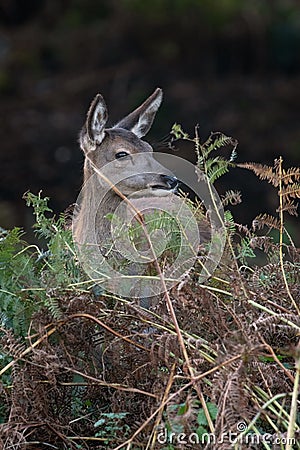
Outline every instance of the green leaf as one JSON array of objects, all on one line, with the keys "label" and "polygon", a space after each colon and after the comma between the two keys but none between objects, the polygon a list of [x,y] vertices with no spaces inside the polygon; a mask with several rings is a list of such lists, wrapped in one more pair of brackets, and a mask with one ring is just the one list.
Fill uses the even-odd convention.
[{"label": "green leaf", "polygon": [[[213,422],[216,418],[218,410],[217,406],[213,403],[212,402],[208,402],[206,405],[210,416]],[[201,408],[197,416],[197,423],[202,426],[208,426],[208,424],[206,416],[203,408]]]},{"label": "green leaf", "polygon": [[205,428],[201,425],[196,429],[196,432],[199,437],[201,442],[202,442],[202,439],[201,439],[203,435],[208,433],[207,429]]},{"label": "green leaf", "polygon": [[183,130],[180,124],[175,123],[172,127],[171,132],[172,136],[173,134],[176,139],[188,139],[189,137],[189,135],[183,131]]}]

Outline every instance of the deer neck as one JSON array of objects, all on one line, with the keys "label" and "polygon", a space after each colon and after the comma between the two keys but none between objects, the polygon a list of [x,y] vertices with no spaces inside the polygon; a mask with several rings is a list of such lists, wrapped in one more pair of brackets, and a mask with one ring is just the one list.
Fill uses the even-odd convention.
[{"label": "deer neck", "polygon": [[79,212],[76,221],[75,232],[76,238],[80,243],[89,242],[89,239],[96,235],[97,241],[107,243],[110,239],[110,232],[111,222],[109,215],[114,213],[114,212],[122,200],[112,189],[106,188],[108,189],[103,188],[94,170],[89,161],[85,161],[83,195]]}]

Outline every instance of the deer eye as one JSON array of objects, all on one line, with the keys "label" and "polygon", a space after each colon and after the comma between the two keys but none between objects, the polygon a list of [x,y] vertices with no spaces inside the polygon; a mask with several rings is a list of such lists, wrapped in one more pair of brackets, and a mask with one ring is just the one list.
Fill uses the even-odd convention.
[{"label": "deer eye", "polygon": [[123,158],[129,156],[129,153],[128,153],[124,151],[119,151],[121,152],[116,153],[115,158],[118,159]]}]

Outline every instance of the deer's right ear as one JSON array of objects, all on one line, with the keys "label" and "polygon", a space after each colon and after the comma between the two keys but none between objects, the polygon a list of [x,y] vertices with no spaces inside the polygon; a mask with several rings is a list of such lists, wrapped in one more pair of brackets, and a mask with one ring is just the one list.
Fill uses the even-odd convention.
[{"label": "deer's right ear", "polygon": [[162,90],[158,87],[149,98],[140,106],[114,126],[114,128],[123,128],[132,132],[140,138],[146,135],[150,129],[154,119],[157,111],[161,103],[162,99]]},{"label": "deer's right ear", "polygon": [[103,140],[105,134],[104,129],[108,118],[108,114],[107,107],[103,98],[101,94],[97,94],[91,104],[88,112],[86,121],[85,126],[85,131],[89,140],[93,144],[100,144]]}]

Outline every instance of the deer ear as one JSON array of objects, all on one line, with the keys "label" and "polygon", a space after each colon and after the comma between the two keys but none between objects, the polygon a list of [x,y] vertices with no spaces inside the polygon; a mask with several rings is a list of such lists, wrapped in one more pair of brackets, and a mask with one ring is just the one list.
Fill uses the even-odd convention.
[{"label": "deer ear", "polygon": [[162,99],[162,90],[158,87],[149,98],[139,107],[115,125],[114,128],[122,128],[130,131],[137,135],[140,138],[146,135],[150,129],[154,119],[157,111],[161,103]]},{"label": "deer ear", "polygon": [[96,144],[100,144],[104,137],[104,128],[106,124],[108,118],[108,114],[107,107],[103,98],[101,94],[97,94],[91,104],[88,112],[86,121],[85,126],[86,132],[90,141]]}]

